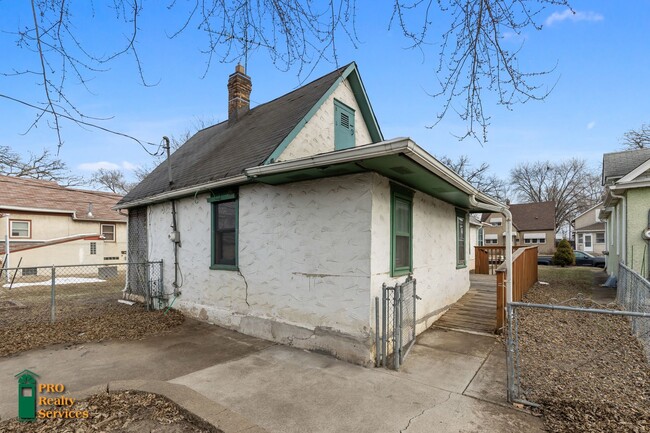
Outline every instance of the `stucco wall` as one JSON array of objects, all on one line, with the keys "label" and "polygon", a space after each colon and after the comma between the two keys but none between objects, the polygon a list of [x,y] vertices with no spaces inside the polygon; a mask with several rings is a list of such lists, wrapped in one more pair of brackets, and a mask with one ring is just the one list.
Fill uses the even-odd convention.
[{"label": "stucco wall", "polygon": [[[252,335],[294,346],[325,351],[339,357],[362,364],[370,363],[372,342],[370,324],[370,264],[371,174],[365,174],[302,182],[282,186],[254,185],[242,186],[239,191],[239,271],[210,270],[210,204],[206,201],[207,195],[180,200],[177,207],[182,246],[179,250],[179,260],[183,277],[182,294],[173,305],[193,316]],[[166,235],[170,230],[171,204],[151,205],[148,220],[150,237],[149,258],[165,260],[164,272],[165,288],[171,290],[173,278],[173,247]]]},{"label": "stucco wall", "polygon": [[[647,250],[647,245],[641,235],[643,230],[648,229],[648,213],[650,210],[650,188],[629,189],[626,194],[627,198],[627,264],[636,271],[641,273],[642,261],[647,267],[649,253]],[[645,261],[643,260],[645,253]]]},{"label": "stucco wall", "polygon": [[[455,207],[425,194],[416,191],[413,204],[413,275],[417,282],[417,294],[423,299],[417,302],[418,333],[424,331],[443,313],[469,289],[469,267],[456,269],[456,231],[455,222],[456,218]],[[372,256],[371,273],[371,297],[380,296],[382,283],[393,284],[397,281],[403,281],[405,277],[394,278],[390,276],[390,183],[387,179],[378,175],[373,175]]]},{"label": "stucco wall", "polygon": [[344,80],[334,91],[277,159],[279,162],[308,156],[335,150],[334,141],[334,99],[338,100],[355,110],[355,147],[373,142],[351,88],[348,80]]}]

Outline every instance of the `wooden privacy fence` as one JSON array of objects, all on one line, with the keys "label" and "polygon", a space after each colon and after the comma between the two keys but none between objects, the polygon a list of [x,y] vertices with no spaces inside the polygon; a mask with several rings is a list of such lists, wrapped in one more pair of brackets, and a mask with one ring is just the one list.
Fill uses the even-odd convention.
[{"label": "wooden privacy fence", "polygon": [[[475,274],[488,274],[495,275],[497,268],[505,261],[505,246],[475,246]],[[522,246],[513,246],[513,252],[524,247]]]},{"label": "wooden privacy fence", "polygon": [[[513,253],[512,276],[512,302],[520,302],[529,289],[538,279],[538,246],[528,247],[519,248]],[[505,324],[506,314],[505,310],[506,302],[506,289],[505,285],[506,277],[506,266],[504,262],[496,269],[497,281],[496,331],[500,330]]]}]

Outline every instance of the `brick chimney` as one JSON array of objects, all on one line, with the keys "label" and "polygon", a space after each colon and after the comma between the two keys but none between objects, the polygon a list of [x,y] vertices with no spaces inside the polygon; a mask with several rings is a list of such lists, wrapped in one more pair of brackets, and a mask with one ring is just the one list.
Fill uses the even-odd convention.
[{"label": "brick chimney", "polygon": [[250,77],[245,74],[245,68],[240,63],[235,67],[235,72],[229,76],[228,85],[228,118],[230,122],[235,121],[242,117],[250,108],[250,95],[252,88],[252,83]]}]

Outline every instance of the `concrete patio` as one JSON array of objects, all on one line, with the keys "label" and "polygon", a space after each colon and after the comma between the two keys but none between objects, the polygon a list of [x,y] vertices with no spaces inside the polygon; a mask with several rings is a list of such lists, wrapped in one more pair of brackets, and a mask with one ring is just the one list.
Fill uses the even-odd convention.
[{"label": "concrete patio", "polygon": [[0,359],[0,388],[10,390],[0,401],[0,418],[16,416],[15,374],[25,368],[41,374],[44,382],[64,383],[70,395],[82,396],[93,390],[131,387],[148,390],[158,390],[227,431],[312,432],[464,432],[543,431],[542,420],[507,406],[505,400],[505,369],[503,347],[492,337],[432,328],[421,335],[400,372],[383,369],[363,368],[323,355],[273,344],[209,325],[190,321],[172,335],[150,338],[143,341],[94,343],[70,348],[56,347]]}]

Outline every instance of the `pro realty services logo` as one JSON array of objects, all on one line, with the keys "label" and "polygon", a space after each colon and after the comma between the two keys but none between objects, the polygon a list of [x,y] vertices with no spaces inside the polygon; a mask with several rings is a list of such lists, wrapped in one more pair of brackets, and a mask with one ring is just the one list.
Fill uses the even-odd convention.
[{"label": "pro realty services logo", "polygon": [[18,378],[18,418],[22,421],[32,421],[38,419],[71,418],[88,418],[90,413],[86,410],[74,410],[74,406],[76,402],[75,398],[68,397],[64,394],[65,390],[64,384],[60,383],[55,384],[49,383],[38,384],[37,379],[39,375],[29,370],[24,370],[14,376]]}]

